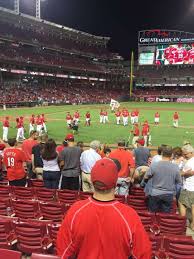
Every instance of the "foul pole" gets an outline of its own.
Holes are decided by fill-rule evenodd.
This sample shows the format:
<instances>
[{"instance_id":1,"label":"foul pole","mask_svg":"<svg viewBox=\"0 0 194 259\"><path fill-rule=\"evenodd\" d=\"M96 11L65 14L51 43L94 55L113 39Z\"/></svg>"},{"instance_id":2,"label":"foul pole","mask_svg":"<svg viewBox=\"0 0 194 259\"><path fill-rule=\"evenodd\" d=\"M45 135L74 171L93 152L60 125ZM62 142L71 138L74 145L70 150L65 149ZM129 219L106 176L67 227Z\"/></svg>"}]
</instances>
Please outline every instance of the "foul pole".
<instances>
[{"instance_id":1,"label":"foul pole","mask_svg":"<svg viewBox=\"0 0 194 259\"><path fill-rule=\"evenodd\" d=\"M133 84L133 78L134 64L134 53L132 50L131 57L130 72L130 98L132 96Z\"/></svg>"}]
</instances>

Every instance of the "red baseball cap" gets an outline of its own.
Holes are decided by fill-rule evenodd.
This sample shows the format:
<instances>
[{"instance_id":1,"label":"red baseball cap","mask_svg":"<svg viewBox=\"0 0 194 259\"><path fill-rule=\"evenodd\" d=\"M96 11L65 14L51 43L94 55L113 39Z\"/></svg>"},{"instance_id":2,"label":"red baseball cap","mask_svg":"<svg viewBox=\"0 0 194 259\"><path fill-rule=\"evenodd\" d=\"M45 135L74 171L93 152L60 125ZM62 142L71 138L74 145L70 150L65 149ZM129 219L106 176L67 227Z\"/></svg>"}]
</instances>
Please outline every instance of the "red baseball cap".
<instances>
[{"instance_id":1,"label":"red baseball cap","mask_svg":"<svg viewBox=\"0 0 194 259\"><path fill-rule=\"evenodd\" d=\"M145 142L144 139L138 139L136 142L142 146L144 146Z\"/></svg>"},{"instance_id":2,"label":"red baseball cap","mask_svg":"<svg viewBox=\"0 0 194 259\"><path fill-rule=\"evenodd\" d=\"M65 138L65 140L69 141L74 140L74 135L72 134L67 134Z\"/></svg>"},{"instance_id":3,"label":"red baseball cap","mask_svg":"<svg viewBox=\"0 0 194 259\"><path fill-rule=\"evenodd\" d=\"M117 166L114 161L108 158L105 158L98 160L93 167L91 171L91 179L92 183L99 182L103 184L105 185L103 186L98 188L102 190L108 190L114 188L116 185L118 177L118 170Z\"/></svg>"}]
</instances>

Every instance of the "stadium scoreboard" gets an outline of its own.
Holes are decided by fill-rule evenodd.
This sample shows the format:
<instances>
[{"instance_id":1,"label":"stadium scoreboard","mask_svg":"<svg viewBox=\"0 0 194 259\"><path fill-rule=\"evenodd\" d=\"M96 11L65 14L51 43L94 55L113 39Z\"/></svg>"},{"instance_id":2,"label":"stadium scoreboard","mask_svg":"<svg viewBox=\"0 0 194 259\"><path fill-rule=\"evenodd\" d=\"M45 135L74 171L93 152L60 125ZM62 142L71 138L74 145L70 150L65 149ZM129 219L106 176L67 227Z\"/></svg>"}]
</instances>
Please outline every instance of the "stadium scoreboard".
<instances>
[{"instance_id":1,"label":"stadium scoreboard","mask_svg":"<svg viewBox=\"0 0 194 259\"><path fill-rule=\"evenodd\" d=\"M157 30L150 30L140 31L138 35L138 57L139 65L169 65L190 64L194 64L194 33L182 32L183 31Z\"/></svg>"}]
</instances>

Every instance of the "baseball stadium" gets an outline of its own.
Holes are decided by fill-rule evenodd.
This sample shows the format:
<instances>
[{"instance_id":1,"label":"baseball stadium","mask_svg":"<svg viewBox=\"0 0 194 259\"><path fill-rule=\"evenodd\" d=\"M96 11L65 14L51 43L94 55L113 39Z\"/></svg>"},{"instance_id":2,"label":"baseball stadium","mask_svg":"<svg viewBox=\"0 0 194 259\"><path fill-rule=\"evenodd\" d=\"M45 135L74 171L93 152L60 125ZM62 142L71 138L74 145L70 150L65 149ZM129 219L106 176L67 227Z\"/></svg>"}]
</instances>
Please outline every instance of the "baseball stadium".
<instances>
[{"instance_id":1,"label":"baseball stadium","mask_svg":"<svg viewBox=\"0 0 194 259\"><path fill-rule=\"evenodd\" d=\"M148 259L152 258L165 259L194 259L194 95L194 33L180 30L157 29L147 28L136 32L136 50L128 49L128 60L110 47L112 41L111 37L96 35L53 22L54 19L43 19L41 12L41 0L34 0L34 15L21 12L22 0L11 0L9 4L0 4L0 176L0 259L66 259L70 258L87 259Z\"/></svg>"}]
</instances>

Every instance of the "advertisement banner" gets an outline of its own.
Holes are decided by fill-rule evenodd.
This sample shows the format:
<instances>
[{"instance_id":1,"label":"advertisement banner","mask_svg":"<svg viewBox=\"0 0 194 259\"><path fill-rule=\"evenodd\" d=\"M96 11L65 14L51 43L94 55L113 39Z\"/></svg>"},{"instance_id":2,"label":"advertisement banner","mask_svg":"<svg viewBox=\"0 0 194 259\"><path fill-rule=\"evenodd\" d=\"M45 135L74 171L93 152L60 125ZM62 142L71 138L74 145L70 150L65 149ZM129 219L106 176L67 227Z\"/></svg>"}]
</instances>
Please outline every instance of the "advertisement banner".
<instances>
[{"instance_id":1,"label":"advertisement banner","mask_svg":"<svg viewBox=\"0 0 194 259\"><path fill-rule=\"evenodd\" d=\"M178 98L177 101L179 103L194 103L194 98Z\"/></svg>"}]
</instances>

